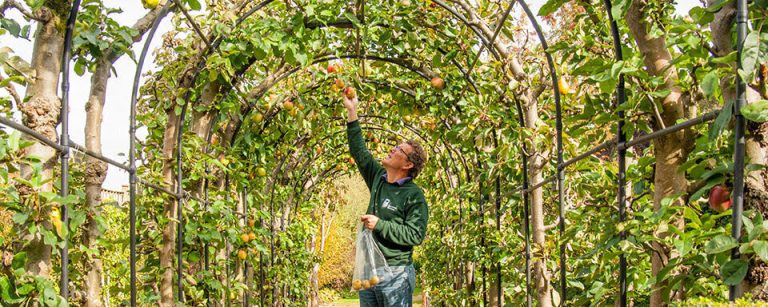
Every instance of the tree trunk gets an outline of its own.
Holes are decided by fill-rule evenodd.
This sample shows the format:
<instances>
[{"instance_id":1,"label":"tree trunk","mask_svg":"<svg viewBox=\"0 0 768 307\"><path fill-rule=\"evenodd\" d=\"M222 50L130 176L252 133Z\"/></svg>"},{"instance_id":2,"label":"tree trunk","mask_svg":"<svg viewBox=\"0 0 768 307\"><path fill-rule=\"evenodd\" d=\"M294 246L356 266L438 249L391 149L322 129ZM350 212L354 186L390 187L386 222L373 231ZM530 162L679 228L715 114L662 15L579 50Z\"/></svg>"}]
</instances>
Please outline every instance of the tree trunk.
<instances>
[{"instance_id":1,"label":"tree trunk","mask_svg":"<svg viewBox=\"0 0 768 307\"><path fill-rule=\"evenodd\" d=\"M103 119L103 110L106 99L106 92L111 70L114 62L125 53L110 49L105 51L105 56L99 59L95 70L92 75L90 93L86 107L85 147L95 153L101 153L101 130ZM89 212L85 226L87 230L83 237L83 244L91 249L98 249L97 241L101 234L96 221L101 215L99 208L101 201L101 189L107 173L107 164L96 159L88 157L86 161L85 183L86 203ZM85 300L84 306L95 307L103 306L101 302L101 282L103 269L101 258L83 257L83 266L86 273L84 282ZM158 7L148 13L136 22L132 29L138 30L132 41L137 42L149 29L152 23L158 16L162 8Z\"/></svg>"},{"instance_id":2,"label":"tree trunk","mask_svg":"<svg viewBox=\"0 0 768 307\"><path fill-rule=\"evenodd\" d=\"M672 58L665 42L665 36L653 37L648 32L650 27L645 18L644 13L645 5L644 1L633 1L626 15L626 20L632 34L643 57L646 68L650 75L663 76L665 80L663 87L671 92L662 101L661 122L656 122L655 129L672 126L680 119L685 118L686 110L683 100L683 93L677 85L678 77L676 69L671 65ZM659 210L663 199L672 195L687 192L688 182L683 172L678 171L679 167L686 160L691 148L691 142L690 131L684 130L657 139L653 141L656 162L654 178L654 209ZM670 255L668 248L657 242L653 242L652 263L652 274L656 276L674 255ZM667 284L664 280L655 285L650 300L652 306L663 306L671 298L662 296ZM680 229L685 225L681 217L673 224ZM671 205L682 205L681 201L677 200ZM659 233L662 238L669 233Z\"/></svg>"},{"instance_id":3,"label":"tree trunk","mask_svg":"<svg viewBox=\"0 0 768 307\"><path fill-rule=\"evenodd\" d=\"M174 266L176 239L176 229L177 225L176 214L178 208L176 199L169 197L166 201L163 212L167 223L163 229L162 242L159 253L159 259L162 278L160 286L160 296L161 294L160 306L175 306L174 297ZM175 154L176 136L180 123L180 119L172 107L167 113L167 121L163 138L163 167L161 173L166 187L174 187L173 167L175 166Z\"/></svg>"},{"instance_id":4,"label":"tree trunk","mask_svg":"<svg viewBox=\"0 0 768 307\"><path fill-rule=\"evenodd\" d=\"M57 94L64 38L63 28L60 17L63 12L55 12L44 6L39 13L46 21L40 22L36 31L31 64L36 73L35 78L31 80L26 92L27 101L19 106L22 116L23 124L45 137L53 141L57 141L58 137L55 129L60 115L60 101ZM43 277L51 276L51 247L43 243L43 237L39 234L26 234L29 243L24 249L27 255L26 271L31 274ZM27 157L38 157L42 163L41 176L43 182L47 181L38 192L53 192L53 181L48 181L53 178L53 168L57 161L57 151L41 143L35 142L25 153ZM22 166L21 171L22 178L29 178L33 171L30 167ZM28 189L20 189L20 194L24 196L34 192ZM50 223L46 220L42 226L50 229ZM47 216L50 208L44 208L42 213Z\"/></svg>"},{"instance_id":5,"label":"tree trunk","mask_svg":"<svg viewBox=\"0 0 768 307\"><path fill-rule=\"evenodd\" d=\"M532 234L531 232L534 255L533 267L534 283L536 290L536 295L539 306L546 307L552 306L552 301L553 289L551 285L551 277L545 261L547 259L546 242L546 229L545 225L543 197L543 188L539 187L531 191L529 194ZM528 155L528 171L530 186L535 186L543 181L543 167L547 161L549 154L534 142L530 143ZM526 128L536 131L539 121L538 108L536 101L544 88L540 87L530 91L527 96L522 97L523 101L522 107L524 120Z\"/></svg>"},{"instance_id":6,"label":"tree trunk","mask_svg":"<svg viewBox=\"0 0 768 307\"><path fill-rule=\"evenodd\" d=\"M717 56L722 57L734 51L732 40L733 29L736 13L736 2L729 2L718 11L710 25L712 34L714 51ZM748 210L753 209L762 214L764 218L768 216L768 180L768 170L757 170L745 175L744 208ZM746 149L747 163L760 164L764 165L768 164L768 124L762 123L747 122ZM756 299L768 300L768 279L764 278L762 273L765 269L765 263L750 266L748 275L743 284L743 290L750 292ZM720 82L724 102L734 101L736 97L735 78L722 78ZM760 99L761 94L752 87L746 86L746 95L747 103L751 103ZM764 80L768 72L760 71ZM707 5L712 6L716 1L709 0ZM729 65L735 69L737 64L733 63ZM768 99L764 94L762 99Z\"/></svg>"},{"instance_id":7,"label":"tree trunk","mask_svg":"<svg viewBox=\"0 0 768 307\"><path fill-rule=\"evenodd\" d=\"M99 60L91 79L91 90L86 109L85 144L86 148L96 153L102 153L101 130L103 118L103 109L105 101L107 83L113 63L107 57ZM96 218L101 216L100 210L102 185L107 175L107 163L89 157L86 161L85 184L87 215L86 232L83 236L83 245L92 250L98 250L98 239L101 235ZM97 257L84 256L82 261L85 274L84 287L85 293L84 306L91 307L101 307L101 286L100 281L103 270L101 258Z\"/></svg>"}]
</instances>

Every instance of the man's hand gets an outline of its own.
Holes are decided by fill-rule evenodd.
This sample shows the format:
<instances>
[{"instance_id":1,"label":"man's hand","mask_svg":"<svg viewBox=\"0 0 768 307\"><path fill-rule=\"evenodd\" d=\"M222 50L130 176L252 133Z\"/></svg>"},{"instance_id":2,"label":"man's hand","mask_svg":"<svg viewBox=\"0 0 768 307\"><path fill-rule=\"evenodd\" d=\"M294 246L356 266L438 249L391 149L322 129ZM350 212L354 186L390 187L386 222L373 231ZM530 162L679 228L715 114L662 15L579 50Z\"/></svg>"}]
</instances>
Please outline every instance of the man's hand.
<instances>
[{"instance_id":1,"label":"man's hand","mask_svg":"<svg viewBox=\"0 0 768 307\"><path fill-rule=\"evenodd\" d=\"M351 99L347 98L347 97L342 90L342 94L341 94L343 101L344 107L348 110L356 110L356 106L358 102L358 100L357 96L356 96Z\"/></svg>"},{"instance_id":2,"label":"man's hand","mask_svg":"<svg viewBox=\"0 0 768 307\"><path fill-rule=\"evenodd\" d=\"M377 216L373 215L364 215L362 216L361 217L361 222L363 222L365 228L370 229L368 230L373 230L379 219Z\"/></svg>"},{"instance_id":3,"label":"man's hand","mask_svg":"<svg viewBox=\"0 0 768 307\"><path fill-rule=\"evenodd\" d=\"M358 119L358 117L356 111L356 106L358 102L358 100L357 96L356 96L351 99L347 98L343 92L343 90L341 94L343 101L344 107L347 109L348 113L348 122L352 122Z\"/></svg>"}]
</instances>

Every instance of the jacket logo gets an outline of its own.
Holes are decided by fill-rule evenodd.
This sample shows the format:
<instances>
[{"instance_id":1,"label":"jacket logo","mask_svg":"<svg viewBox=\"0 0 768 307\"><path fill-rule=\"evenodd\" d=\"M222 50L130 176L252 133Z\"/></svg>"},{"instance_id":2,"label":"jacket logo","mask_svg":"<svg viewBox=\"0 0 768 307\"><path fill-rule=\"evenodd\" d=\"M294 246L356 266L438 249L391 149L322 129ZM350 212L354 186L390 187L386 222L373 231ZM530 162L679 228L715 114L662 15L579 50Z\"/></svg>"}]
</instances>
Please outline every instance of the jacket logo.
<instances>
[{"instance_id":1,"label":"jacket logo","mask_svg":"<svg viewBox=\"0 0 768 307\"><path fill-rule=\"evenodd\" d=\"M390 199L385 199L382 205L382 207L388 209L392 211L396 211L397 209L396 207L392 205Z\"/></svg>"}]
</instances>

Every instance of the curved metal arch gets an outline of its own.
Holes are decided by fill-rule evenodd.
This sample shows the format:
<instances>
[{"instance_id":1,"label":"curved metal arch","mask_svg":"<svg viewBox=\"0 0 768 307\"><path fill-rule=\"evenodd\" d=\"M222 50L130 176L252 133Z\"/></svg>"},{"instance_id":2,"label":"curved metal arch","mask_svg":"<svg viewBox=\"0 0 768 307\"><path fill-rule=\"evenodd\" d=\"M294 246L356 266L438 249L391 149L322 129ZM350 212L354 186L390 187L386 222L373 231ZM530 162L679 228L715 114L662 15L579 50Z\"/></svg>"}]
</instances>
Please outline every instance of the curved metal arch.
<instances>
[{"instance_id":1,"label":"curved metal arch","mask_svg":"<svg viewBox=\"0 0 768 307\"><path fill-rule=\"evenodd\" d=\"M487 38L480 32L472 26L472 24L457 12L451 8L444 4L439 4L455 17L461 21L474 32L481 40L484 46L490 50L491 50L496 60L500 59L497 53L497 49L492 48L492 43L488 43ZM213 50L219 46L224 37L216 37L213 42L208 44L203 59L197 68L192 79L196 80L205 63ZM246 19L256 12L265 7L275 0L265 0L250 10L236 21L235 26L236 27ZM472 85L475 92L479 92L478 88L468 71L464 70L455 59L451 60L451 61L465 77L466 80ZM345 24L338 23L340 24L328 24L324 26L340 27ZM193 25L197 30L197 27L193 20L187 15L185 15ZM207 38L200 34L201 38L207 42ZM440 48L437 49L445 55L445 51Z\"/></svg>"},{"instance_id":2,"label":"curved metal arch","mask_svg":"<svg viewBox=\"0 0 768 307\"><path fill-rule=\"evenodd\" d=\"M483 34L473 27L472 24L457 12L443 3L437 3L475 32L478 37L483 42L484 46L491 50L496 60L500 58L494 48L492 43L487 43L487 37L484 37ZM196 80L205 63L210 55L213 49L218 47L224 38L220 36L214 39L213 43L207 44L206 55L204 55L203 60L197 68L196 72L194 73L193 80ZM275 0L265 0L250 10L236 21L235 26L237 26L253 14L266 6ZM476 84L469 73L461 67L461 65L454 59L450 60L464 76L467 81L472 85L475 92L479 92ZM194 26L197 29L196 25L192 19L187 15L185 15ZM343 24L333 24L334 27L341 27ZM437 49L445 55L445 51L440 48ZM185 104L183 108L185 109L188 104L188 97ZM208 41L206 38L201 36L201 39ZM367 57L363 56L363 60Z\"/></svg>"},{"instance_id":3,"label":"curved metal arch","mask_svg":"<svg viewBox=\"0 0 768 307\"><path fill-rule=\"evenodd\" d=\"M445 4L437 3L448 11L455 17L463 22L466 26L470 27L481 40L486 47L490 50L498 61L499 57L492 45L487 42L487 38L485 37L478 31L462 16ZM260 3L243 16L242 15L235 24L238 25L255 12L265 7L274 0L267 0ZM451 61L459 70L464 75L468 82L472 85L476 92L479 92L475 83L471 76L467 75L467 72L454 60ZM182 114L179 135L183 134L183 123L184 113L186 113L186 108L189 104L188 102L190 93L188 93L185 101L187 101L182 109ZM217 38L212 45L208 45L209 49L219 46L223 37ZM196 80L203 65L199 65L196 73L193 79ZM183 141L180 140L176 147L181 147L181 142ZM209 52L204 58L206 59L211 54ZM239 126L234 134L236 135L240 128ZM286 77L294 73L295 71L290 72ZM438 50L444 53L444 51L438 48ZM410 70L415 71L411 66ZM190 22L195 23L191 19ZM182 279L180 275L178 279ZM181 139L181 136L177 137Z\"/></svg>"},{"instance_id":4,"label":"curved metal arch","mask_svg":"<svg viewBox=\"0 0 768 307\"><path fill-rule=\"evenodd\" d=\"M424 138L421 134L424 134L417 129L416 128L406 124L405 127L411 130L420 137L426 142L429 143L429 141ZM459 171L455 163L452 150L449 150L449 156L451 160L454 164L455 171L458 173ZM415 96L411 93L399 87L393 87L408 95ZM445 140L441 139L443 143L444 146L448 146L448 144ZM379 116L375 116L367 115L367 117L381 117ZM235 133L235 136L231 142L234 143L236 135ZM461 177L456 177L459 178L459 184L461 183L460 178ZM239 131L240 127L238 127L237 131ZM381 84L381 81L376 83ZM433 151L434 153L434 148Z\"/></svg>"},{"instance_id":5,"label":"curved metal arch","mask_svg":"<svg viewBox=\"0 0 768 307\"><path fill-rule=\"evenodd\" d=\"M491 51L495 59L498 60L500 59L497 49L490 44L487 37L484 36L483 33L478 30L473 26L471 22L464 17L455 10L443 2L439 0L434 0L434 2L450 13L453 16L460 21L467 27L471 29L481 41L486 48ZM266 0L264 1L247 12L244 15L240 16L235 25L237 26L253 14L275 0Z\"/></svg>"},{"instance_id":6,"label":"curved metal arch","mask_svg":"<svg viewBox=\"0 0 768 307\"><path fill-rule=\"evenodd\" d=\"M563 131L561 102L558 87L558 80L557 71L552 58L551 54L548 50L548 45L537 19L524 0L517 0L520 4L536 31L546 57L548 66L549 66L556 111L556 136L557 158L557 182L556 182L558 194L559 214L559 223L560 246L559 250L560 266L560 290L561 300L565 306L567 299L566 270L566 264L565 260L566 254L566 245L563 239L565 231L565 208L563 190L563 183L565 175L563 164L563 142L562 137Z\"/></svg>"},{"instance_id":7,"label":"curved metal arch","mask_svg":"<svg viewBox=\"0 0 768 307\"><path fill-rule=\"evenodd\" d=\"M417 74L423 78L429 80L429 76L410 65L406 63L403 63L403 59L396 59L377 56L350 54L345 55L335 56L327 56L313 60L312 64L316 64L325 62L336 59L348 59L352 58L357 59L362 58L385 62L405 68ZM279 82L286 78L287 78L301 70L301 66L290 70L275 80L273 85L268 87L263 94L267 92ZM242 120L235 129L231 142L233 143L242 126ZM247 117L251 110L250 105L244 112L243 116Z\"/></svg>"},{"instance_id":8,"label":"curved metal arch","mask_svg":"<svg viewBox=\"0 0 768 307\"><path fill-rule=\"evenodd\" d=\"M130 265L130 303L131 307L135 307L137 299L136 278L136 264L137 260L136 255L136 185L138 181L136 173L136 106L138 98L138 90L143 66L151 43L162 19L166 16L169 11L172 3L169 0L164 6L156 18L148 34L140 56L138 60L134 77L130 107L129 128L130 139L129 142L129 188L130 207L129 211L130 229L130 255L129 259Z\"/></svg>"},{"instance_id":9,"label":"curved metal arch","mask_svg":"<svg viewBox=\"0 0 768 307\"><path fill-rule=\"evenodd\" d=\"M403 138L405 138L405 136L401 134L400 133L383 127L373 123L367 122L369 123L366 123L367 129L379 130L397 135L398 135ZM344 132L340 130L335 132L331 135L326 136L324 139L331 138L329 137L335 136ZM444 186L446 186L444 182L446 178L443 178L443 176L440 176L440 180L443 185ZM371 116L364 116L364 115L360 117L367 118L379 118L381 117ZM289 172L293 172L297 170L295 168L290 170L289 171ZM422 136L420 135L418 136L425 140L425 143L427 140ZM304 157L308 157L308 155L303 155ZM302 175L304 170L306 169L302 169ZM447 172L444 176L447 176L448 176ZM317 162L317 159L312 160ZM298 180L298 177L293 179ZM294 189L295 191L295 186Z\"/></svg>"},{"instance_id":10,"label":"curved metal arch","mask_svg":"<svg viewBox=\"0 0 768 307\"><path fill-rule=\"evenodd\" d=\"M70 10L67 22L64 40L63 53L61 57L61 72L62 76L61 87L62 95L60 116L61 120L60 154L61 168L60 197L67 197L69 188L69 123L69 71L71 56L72 37L80 6L82 0L75 0ZM62 235L63 243L61 250L61 257L60 294L66 301L69 296L68 286L69 282L69 269L68 232L65 231ZM67 203L61 204L61 220L67 229L69 229L69 207Z\"/></svg>"},{"instance_id":11,"label":"curved metal arch","mask_svg":"<svg viewBox=\"0 0 768 307\"><path fill-rule=\"evenodd\" d=\"M183 273L183 266L181 252L183 247L181 230L182 231L183 219L182 208L183 204L181 198L179 201L177 215L178 220L177 247L177 257L178 259L177 276L178 281L177 285L179 298L183 302L183 289L182 285ZM189 105L189 99L192 93L188 91L185 98L185 103L182 109L177 140L177 191L179 195L182 188L182 180L181 159L183 139L184 121L187 106ZM476 29L472 28L464 17L444 5L441 5L456 17L461 20L475 32L484 44L487 44L486 38L479 33ZM191 85L194 85L200 70L202 69L204 61L199 64ZM251 10L251 14L259 9L264 7L272 1L266 1ZM489 48L497 59L499 58L492 45ZM134 87L137 87L138 80L135 80ZM154 24L152 32L156 29L157 24ZM135 112L135 104L130 111ZM207 59L210 53L203 57ZM166 7L170 5L170 2L167 2ZM142 58L146 56L146 54L142 54ZM239 21L245 20L246 16ZM191 19L188 21L195 23ZM212 45L207 46L212 49ZM205 39L203 36L201 39Z\"/></svg>"},{"instance_id":12,"label":"curved metal arch","mask_svg":"<svg viewBox=\"0 0 768 307\"><path fill-rule=\"evenodd\" d=\"M618 184L617 200L619 209L619 223L626 221L626 197L625 193L626 179L626 153L627 149L617 145L618 149L617 161L619 170L617 178ZM625 95L624 91L625 81L623 73L619 73L619 79L616 88L617 95L616 99L616 108L619 109L618 113L619 121L617 125L617 142L621 144L626 142L626 137L623 130L625 122L625 115L624 111L618 108L625 102ZM617 22L614 20L611 12L612 6L611 0L604 0L604 3L610 25L613 41L616 62L623 61L623 57L620 36ZM627 273L627 263L625 254L622 251L619 256L619 306L627 307L627 285L626 281ZM621 230L620 235L621 240L626 240L626 232Z\"/></svg>"}]
</instances>

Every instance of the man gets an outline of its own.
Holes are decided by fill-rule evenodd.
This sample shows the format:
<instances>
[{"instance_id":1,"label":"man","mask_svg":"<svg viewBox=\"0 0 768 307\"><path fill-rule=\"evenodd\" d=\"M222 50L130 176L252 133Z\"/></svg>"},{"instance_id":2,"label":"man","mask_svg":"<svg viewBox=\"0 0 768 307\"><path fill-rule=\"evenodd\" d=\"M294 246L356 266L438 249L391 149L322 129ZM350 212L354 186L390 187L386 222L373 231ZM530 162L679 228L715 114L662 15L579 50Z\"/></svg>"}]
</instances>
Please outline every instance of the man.
<instances>
[{"instance_id":1,"label":"man","mask_svg":"<svg viewBox=\"0 0 768 307\"><path fill-rule=\"evenodd\" d=\"M373 236L393 273L391 279L383 278L379 284L359 292L361 307L376 306L411 306L413 293L415 286L415 272L412 259L413 247L422 243L425 236L428 217L428 209L423 192L412 180L416 178L425 165L426 155L423 149L417 142L409 140L394 147L386 158L379 163L375 160L365 146L356 110L357 97L350 99L342 95L344 105L348 113L347 133L350 151L371 194L370 202L366 214L361 217L364 227L373 231Z\"/></svg>"}]
</instances>

